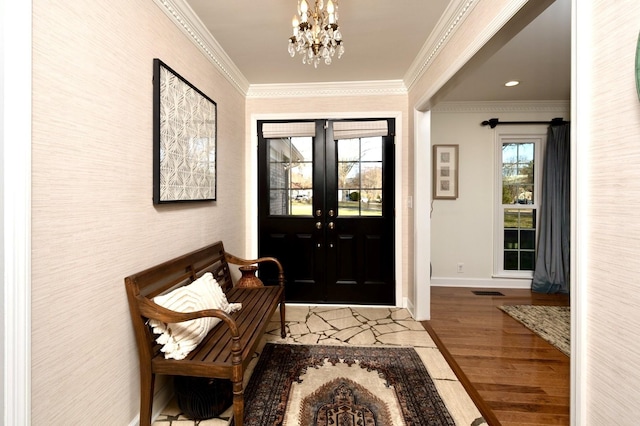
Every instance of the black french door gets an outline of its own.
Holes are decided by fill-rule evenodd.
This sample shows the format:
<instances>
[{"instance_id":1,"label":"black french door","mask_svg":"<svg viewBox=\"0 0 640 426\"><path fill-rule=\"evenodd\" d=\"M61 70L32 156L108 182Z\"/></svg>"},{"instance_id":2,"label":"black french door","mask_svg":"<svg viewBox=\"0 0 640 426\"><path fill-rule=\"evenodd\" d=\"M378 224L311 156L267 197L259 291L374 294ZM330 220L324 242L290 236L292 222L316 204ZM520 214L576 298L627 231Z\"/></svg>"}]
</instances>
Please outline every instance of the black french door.
<instances>
[{"instance_id":1,"label":"black french door","mask_svg":"<svg viewBox=\"0 0 640 426\"><path fill-rule=\"evenodd\" d=\"M276 256L283 264L287 281L286 300L292 302L395 305L394 225L394 119L389 119L365 120L259 121L258 155L259 197L258 203L259 256ZM275 271L262 271L261 276L266 283L275 278Z\"/></svg>"}]
</instances>

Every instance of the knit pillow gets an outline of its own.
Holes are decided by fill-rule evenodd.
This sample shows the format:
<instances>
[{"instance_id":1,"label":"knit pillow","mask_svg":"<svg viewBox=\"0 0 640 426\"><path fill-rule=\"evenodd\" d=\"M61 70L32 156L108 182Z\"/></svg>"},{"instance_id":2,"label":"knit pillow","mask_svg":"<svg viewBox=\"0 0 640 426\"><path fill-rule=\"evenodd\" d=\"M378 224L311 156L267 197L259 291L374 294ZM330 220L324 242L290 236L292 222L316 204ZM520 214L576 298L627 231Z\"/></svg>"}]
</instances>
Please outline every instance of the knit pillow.
<instances>
[{"instance_id":1,"label":"knit pillow","mask_svg":"<svg viewBox=\"0 0 640 426\"><path fill-rule=\"evenodd\" d=\"M153 299L156 304L177 312L191 312L208 309L220 309L227 313L235 312L241 308L241 303L228 303L226 296L212 274L208 272L191 284L176 289L166 294L157 296ZM222 320L212 317L205 317L197 319L178 323L166 323L152 319L148 322L152 328L153 333L159 335L156 340L157 343L163 345L161 349L166 359L184 359L204 338L214 326Z\"/></svg>"}]
</instances>

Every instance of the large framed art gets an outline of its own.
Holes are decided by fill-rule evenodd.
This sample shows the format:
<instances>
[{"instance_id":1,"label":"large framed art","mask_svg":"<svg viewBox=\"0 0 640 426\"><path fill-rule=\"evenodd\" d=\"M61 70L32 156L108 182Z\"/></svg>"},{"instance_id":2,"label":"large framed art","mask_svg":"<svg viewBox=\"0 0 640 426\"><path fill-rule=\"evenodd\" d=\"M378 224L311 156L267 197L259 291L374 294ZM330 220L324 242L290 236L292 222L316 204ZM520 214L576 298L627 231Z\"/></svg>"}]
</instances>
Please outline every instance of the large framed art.
<instances>
[{"instance_id":1,"label":"large framed art","mask_svg":"<svg viewBox=\"0 0 640 426\"><path fill-rule=\"evenodd\" d=\"M217 104L158 58L154 60L153 99L153 204L195 201L216 201L217 178L216 160L217 132Z\"/></svg>"}]
</instances>

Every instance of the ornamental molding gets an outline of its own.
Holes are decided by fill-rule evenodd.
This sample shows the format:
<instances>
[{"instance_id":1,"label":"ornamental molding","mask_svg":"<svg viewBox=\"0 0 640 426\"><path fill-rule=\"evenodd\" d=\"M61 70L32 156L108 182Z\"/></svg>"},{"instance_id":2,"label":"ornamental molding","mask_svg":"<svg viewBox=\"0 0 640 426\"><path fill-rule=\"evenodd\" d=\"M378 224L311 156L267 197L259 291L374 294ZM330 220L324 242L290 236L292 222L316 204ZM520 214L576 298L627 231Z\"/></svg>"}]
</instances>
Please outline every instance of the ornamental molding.
<instances>
[{"instance_id":1,"label":"ornamental molding","mask_svg":"<svg viewBox=\"0 0 640 426\"><path fill-rule=\"evenodd\" d=\"M153 0L159 7L182 32L203 52L205 56L221 73L241 94L246 95L247 91L249 87L249 83L231 59L207 29L192 8L187 4L186 0Z\"/></svg>"},{"instance_id":2,"label":"ornamental molding","mask_svg":"<svg viewBox=\"0 0 640 426\"><path fill-rule=\"evenodd\" d=\"M404 84L401 80L384 80L382 81L360 81L340 82L306 83L284 84L258 84L250 85L247 95L247 99L272 98L324 97L367 96L392 95L407 95L407 90Z\"/></svg>"},{"instance_id":3,"label":"ornamental molding","mask_svg":"<svg viewBox=\"0 0 640 426\"><path fill-rule=\"evenodd\" d=\"M531 113L536 112L547 113L561 113L566 114L570 113L570 101L543 100L541 101L497 101L475 102L443 102L436 105L431 111L437 113L509 113L522 112Z\"/></svg>"},{"instance_id":4,"label":"ornamental molding","mask_svg":"<svg viewBox=\"0 0 640 426\"><path fill-rule=\"evenodd\" d=\"M313 96L358 96L381 95L406 95L410 86L420 77L437 56L453 33L457 30L479 0L454 0L448 7L405 76L404 80L337 82L298 84L268 84L250 85L245 77L185 0L153 0L156 4L183 33L198 47L205 56L240 93L248 98L275 98Z\"/></svg>"},{"instance_id":5,"label":"ornamental molding","mask_svg":"<svg viewBox=\"0 0 640 426\"><path fill-rule=\"evenodd\" d=\"M451 37L459 28L478 2L480 0L453 0L448 6L429 37L426 41L406 73L404 78L405 86L410 89L434 61Z\"/></svg>"},{"instance_id":6,"label":"ornamental molding","mask_svg":"<svg viewBox=\"0 0 640 426\"><path fill-rule=\"evenodd\" d=\"M453 0L449 5L402 80L334 82L295 84L262 84L250 85L247 79L211 34L197 15L185 0L153 0L156 4L185 35L192 41L238 92L250 99L269 98L280 98L342 96L407 95L409 90L431 65L480 0ZM519 8L514 6L508 10Z\"/></svg>"}]
</instances>

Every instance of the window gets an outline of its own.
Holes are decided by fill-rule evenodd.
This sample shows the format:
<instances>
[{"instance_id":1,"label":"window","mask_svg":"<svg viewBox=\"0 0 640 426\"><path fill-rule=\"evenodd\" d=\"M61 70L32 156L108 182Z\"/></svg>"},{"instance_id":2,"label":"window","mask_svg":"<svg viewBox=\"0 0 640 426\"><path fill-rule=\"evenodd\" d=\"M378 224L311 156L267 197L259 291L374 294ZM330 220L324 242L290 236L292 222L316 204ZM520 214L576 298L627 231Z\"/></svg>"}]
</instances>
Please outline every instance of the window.
<instances>
[{"instance_id":1,"label":"window","mask_svg":"<svg viewBox=\"0 0 640 426\"><path fill-rule=\"evenodd\" d=\"M539 174L544 139L543 135L521 136L498 135L496 170L496 226L494 258L494 275L518 278L531 278L535 267L539 197Z\"/></svg>"}]
</instances>

